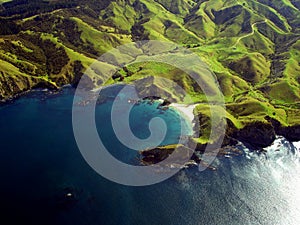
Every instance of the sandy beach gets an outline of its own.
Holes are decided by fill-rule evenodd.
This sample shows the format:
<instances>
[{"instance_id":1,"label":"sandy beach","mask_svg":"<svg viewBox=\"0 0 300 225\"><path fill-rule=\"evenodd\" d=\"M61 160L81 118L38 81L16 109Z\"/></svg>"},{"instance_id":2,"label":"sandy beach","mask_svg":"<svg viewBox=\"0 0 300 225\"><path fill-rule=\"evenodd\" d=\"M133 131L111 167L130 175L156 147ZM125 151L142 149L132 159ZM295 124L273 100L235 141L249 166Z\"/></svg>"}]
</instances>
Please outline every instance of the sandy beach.
<instances>
[{"instance_id":1,"label":"sandy beach","mask_svg":"<svg viewBox=\"0 0 300 225\"><path fill-rule=\"evenodd\" d=\"M192 124L193 124L194 116L193 111L196 106L196 104L190 105L180 104L176 103L172 103L171 105L170 103L170 107L173 107L179 111L187 117Z\"/></svg>"}]
</instances>

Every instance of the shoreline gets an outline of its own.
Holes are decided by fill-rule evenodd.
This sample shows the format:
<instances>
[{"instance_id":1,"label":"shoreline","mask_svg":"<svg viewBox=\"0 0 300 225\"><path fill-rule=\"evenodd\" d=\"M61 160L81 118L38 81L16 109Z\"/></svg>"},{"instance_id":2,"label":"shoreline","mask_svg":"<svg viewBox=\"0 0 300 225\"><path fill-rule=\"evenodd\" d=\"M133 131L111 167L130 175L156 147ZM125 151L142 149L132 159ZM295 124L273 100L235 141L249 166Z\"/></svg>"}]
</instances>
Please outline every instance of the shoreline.
<instances>
[{"instance_id":1,"label":"shoreline","mask_svg":"<svg viewBox=\"0 0 300 225\"><path fill-rule=\"evenodd\" d=\"M186 117L190 122L194 127L194 120L195 116L193 112L195 108L198 105L196 104L188 105L176 103L173 103L168 106L175 109L178 111Z\"/></svg>"},{"instance_id":2,"label":"shoreline","mask_svg":"<svg viewBox=\"0 0 300 225\"><path fill-rule=\"evenodd\" d=\"M299 131L300 127L300 125L284 126L280 124L275 124L276 125L274 128L274 124L271 124L273 127L273 132L277 135L283 136L289 141L294 143L296 148L300 151L300 141L299 137L296 137L296 135ZM41 89L39 88L35 89L31 89L27 91L14 95L14 96L7 99L0 100L0 106L4 106L11 103L20 98L30 95L30 93L39 92L45 93L51 95L49 96L59 94L61 90L70 88L74 88L73 86L69 85L63 85L62 87L56 90L46 89ZM167 106L170 107L176 110L184 116L190 123L192 128L194 128L195 124L194 120L195 118L195 114L194 116L193 111L198 104L193 104L187 105L189 104L175 103L171 103L171 104ZM111 87L111 85L106 86L102 87L103 88ZM242 130L238 130L237 133L241 133ZM254 127L252 125L252 131ZM251 124L250 122L249 127ZM92 91L93 92L96 90Z\"/></svg>"}]
</instances>

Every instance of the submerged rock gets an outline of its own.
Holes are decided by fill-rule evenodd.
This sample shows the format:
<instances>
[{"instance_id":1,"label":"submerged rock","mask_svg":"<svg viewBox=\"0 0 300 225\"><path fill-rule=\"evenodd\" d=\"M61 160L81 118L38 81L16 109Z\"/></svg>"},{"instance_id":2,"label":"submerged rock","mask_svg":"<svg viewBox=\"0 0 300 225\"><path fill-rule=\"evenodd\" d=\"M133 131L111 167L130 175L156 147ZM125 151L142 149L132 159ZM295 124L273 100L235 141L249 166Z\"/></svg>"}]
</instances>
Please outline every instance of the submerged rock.
<instances>
[{"instance_id":1,"label":"submerged rock","mask_svg":"<svg viewBox=\"0 0 300 225\"><path fill-rule=\"evenodd\" d=\"M65 210L71 208L77 203L79 199L78 198L78 191L75 189L71 187L66 187L61 190L60 189L55 197L56 207L60 209Z\"/></svg>"}]
</instances>

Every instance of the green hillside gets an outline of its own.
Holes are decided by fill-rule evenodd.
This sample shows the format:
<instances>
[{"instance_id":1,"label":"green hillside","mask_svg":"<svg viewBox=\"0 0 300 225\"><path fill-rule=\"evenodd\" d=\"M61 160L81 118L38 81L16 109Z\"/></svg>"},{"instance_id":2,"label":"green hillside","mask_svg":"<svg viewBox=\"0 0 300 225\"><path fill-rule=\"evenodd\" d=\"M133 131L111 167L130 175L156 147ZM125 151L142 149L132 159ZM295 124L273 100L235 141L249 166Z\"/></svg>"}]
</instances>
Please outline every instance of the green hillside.
<instances>
[{"instance_id":1,"label":"green hillside","mask_svg":"<svg viewBox=\"0 0 300 225\"><path fill-rule=\"evenodd\" d=\"M34 1L16 0L0 4L0 99L3 101L36 87L58 88L65 84L76 84L85 70L102 54L117 46L134 41L151 39L155 40L172 41L193 51L205 62L216 75L226 101L228 118L239 129L254 121L268 123L267 118L274 118L284 126L300 124L300 47L300 0L251 0L247 1L217 0L125 0L103 1L90 0L84 1ZM176 96L169 83L160 82L158 76L174 80L191 96L194 103L202 103L204 113L206 99L201 89L183 72L168 65L149 62L131 65L124 71L119 71L118 79L110 79L106 84L122 82L137 83L147 86L154 85L162 96L180 102L190 103L182 96ZM95 88L103 83L104 78L95 73L90 76Z\"/></svg>"}]
</instances>

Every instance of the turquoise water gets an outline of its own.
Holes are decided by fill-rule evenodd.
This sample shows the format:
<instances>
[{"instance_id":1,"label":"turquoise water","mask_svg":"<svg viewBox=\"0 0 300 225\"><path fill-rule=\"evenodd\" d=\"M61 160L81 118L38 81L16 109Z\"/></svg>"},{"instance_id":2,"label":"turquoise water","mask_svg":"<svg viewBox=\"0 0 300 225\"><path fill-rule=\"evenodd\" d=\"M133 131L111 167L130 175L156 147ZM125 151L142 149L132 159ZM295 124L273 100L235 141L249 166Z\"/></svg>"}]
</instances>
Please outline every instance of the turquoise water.
<instances>
[{"instance_id":1,"label":"turquoise water","mask_svg":"<svg viewBox=\"0 0 300 225\"><path fill-rule=\"evenodd\" d=\"M71 114L74 90L66 89L58 95L49 95L37 92L0 107L1 165L1 211L3 215L0 220L9 219L10 223L1 221L1 224L37 224L41 225L54 224L152 224L284 224L299 224L300 178L299 150L283 138L278 138L267 154L257 154L249 151L242 145L238 146L245 154L234 158L218 158L214 163L219 167L216 172L208 170L200 173L196 168L185 169L173 177L161 183L145 187L127 187L106 180L91 169L81 156L73 136ZM165 119L169 129L163 144L168 144L178 140L180 130L178 126L179 114L171 110L164 112L156 109L156 105L144 103L134 108L131 124L134 133L141 138L148 136L147 122L154 116L160 116ZM136 152L126 149L112 137L110 123L106 123L111 101L97 106L96 119L99 133L104 139L107 146L112 146L111 153L120 160L136 164ZM143 118L144 123L136 124L137 118ZM186 133L190 132L187 122ZM66 196L71 193L71 197Z\"/></svg>"}]
</instances>

